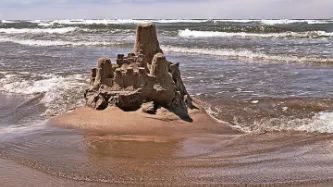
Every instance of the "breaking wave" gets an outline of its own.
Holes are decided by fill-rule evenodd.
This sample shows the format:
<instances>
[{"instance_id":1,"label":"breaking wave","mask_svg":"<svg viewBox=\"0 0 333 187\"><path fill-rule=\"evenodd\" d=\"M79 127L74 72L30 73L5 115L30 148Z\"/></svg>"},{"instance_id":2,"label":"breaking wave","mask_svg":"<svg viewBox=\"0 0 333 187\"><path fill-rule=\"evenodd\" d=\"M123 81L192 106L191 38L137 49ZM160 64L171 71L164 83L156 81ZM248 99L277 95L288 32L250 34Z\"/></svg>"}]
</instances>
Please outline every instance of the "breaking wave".
<instances>
[{"instance_id":1,"label":"breaking wave","mask_svg":"<svg viewBox=\"0 0 333 187\"><path fill-rule=\"evenodd\" d=\"M132 24L149 23L145 20L132 20L128 19L120 20L88 20L78 19L76 20L56 20L52 21L44 20L39 20L29 21L32 23L36 23L40 26L49 27L47 26L60 25L100 25L119 24Z\"/></svg>"},{"instance_id":2,"label":"breaking wave","mask_svg":"<svg viewBox=\"0 0 333 187\"><path fill-rule=\"evenodd\" d=\"M200 20L180 19L176 19L172 20L167 19L155 20L148 19L144 20L126 19L96 20L92 20L76 19L74 20L56 20L52 21L48 20L39 20L29 21L32 23L36 23L40 26L49 27L49 26L58 25L104 25L133 24L157 23L167 24L170 23L202 23L210 21L211 20Z\"/></svg>"},{"instance_id":3,"label":"breaking wave","mask_svg":"<svg viewBox=\"0 0 333 187\"><path fill-rule=\"evenodd\" d=\"M23 45L34 46L46 46L44 47L53 46L87 46L104 47L119 46L124 45L127 43L117 42L105 42L107 41L87 42L82 41L80 42L71 41L53 40L39 40L21 39L17 39L5 37L3 38L0 37L0 42L10 42Z\"/></svg>"},{"instance_id":4,"label":"breaking wave","mask_svg":"<svg viewBox=\"0 0 333 187\"><path fill-rule=\"evenodd\" d=\"M77 19L72 20L33 20L28 22L39 24L38 25L42 26L51 26L59 24L60 25L104 25L127 24L132 24L153 23L157 23L164 24L175 23L173 24L180 23L229 23L227 22L236 23L259 23L265 25L285 25L298 23L315 24L333 24L333 20L292 20L288 19L276 20L267 20L253 19L255 20L247 19L249 20L243 19L230 20L226 19L212 19L214 20L208 19L162 19L158 20L154 19L119 19L97 20L91 20ZM12 22L7 22L10 23Z\"/></svg>"},{"instance_id":5,"label":"breaking wave","mask_svg":"<svg viewBox=\"0 0 333 187\"><path fill-rule=\"evenodd\" d=\"M296 118L285 117L277 118L265 118L261 120L256 121L252 124L243 124L237 123L237 121L235 118L235 125L233 125L234 128L240 130L244 132L259 132L259 133L263 132L286 131L295 131L311 133L333 133L333 112L319 112L311 118L302 119Z\"/></svg>"},{"instance_id":6,"label":"breaking wave","mask_svg":"<svg viewBox=\"0 0 333 187\"><path fill-rule=\"evenodd\" d=\"M179 36L185 38L197 38L218 37L242 37L246 38L248 37L269 38L280 37L287 38L285 37L300 38L307 38L328 37L333 37L333 32L317 31L297 32L293 32L273 33L256 33L236 32L228 32L208 31L199 31L187 29L183 30L179 30L178 33Z\"/></svg>"},{"instance_id":7,"label":"breaking wave","mask_svg":"<svg viewBox=\"0 0 333 187\"><path fill-rule=\"evenodd\" d=\"M266 25L285 25L298 23L315 24L333 24L333 20L292 20L288 19L274 20L269 20L251 19L238 19L234 20L212 20L216 23L221 22L225 22L242 23L248 23L255 22L260 23Z\"/></svg>"},{"instance_id":8,"label":"breaking wave","mask_svg":"<svg viewBox=\"0 0 333 187\"><path fill-rule=\"evenodd\" d=\"M12 23L16 23L14 21L4 20L0 20L0 23L5 23L3 24Z\"/></svg>"},{"instance_id":9,"label":"breaking wave","mask_svg":"<svg viewBox=\"0 0 333 187\"><path fill-rule=\"evenodd\" d=\"M222 111L217 107L212 108L208 103L204 102L204 106L208 114L213 118L218 121L222 123L227 124L234 129L242 132L249 133L254 133L277 132L285 131L292 132L296 132L319 133L333 133L333 112L321 112L317 113L311 118L304 118L304 119L292 117L287 117L283 116L278 118L273 118L265 117L259 120L255 120L252 124L241 122L235 116L233 122L229 123L220 118L219 115Z\"/></svg>"},{"instance_id":10,"label":"breaking wave","mask_svg":"<svg viewBox=\"0 0 333 187\"><path fill-rule=\"evenodd\" d=\"M295 20L284 19L280 20L260 20L261 23L268 25L279 25L292 24L299 23L316 24L332 24L333 22L333 20Z\"/></svg>"},{"instance_id":11,"label":"breaking wave","mask_svg":"<svg viewBox=\"0 0 333 187\"><path fill-rule=\"evenodd\" d=\"M333 59L329 58L325 58L313 56L299 56L284 54L276 55L278 54L268 54L261 52L256 52L248 49L242 48L238 49L222 48L198 48L182 47L166 45L162 45L163 50L166 52L170 52L186 54L199 55L207 55L220 56L252 60L259 60L276 61L289 62L310 63L314 63L329 64L333 63ZM43 46L47 47L54 46L73 47L77 46L94 47L120 47L134 44L129 41L98 41L94 42L84 41L74 41L52 40L38 40L24 39L20 39L5 37L0 37L0 42L10 42L22 45L35 46Z\"/></svg>"},{"instance_id":12,"label":"breaking wave","mask_svg":"<svg viewBox=\"0 0 333 187\"><path fill-rule=\"evenodd\" d=\"M37 34L41 33L56 34L63 34L72 32L77 30L77 28L73 27L67 27L65 28L43 28L45 29L38 28L30 29L24 28L26 29L7 28L0 28L0 33L11 34L19 34L28 33Z\"/></svg>"},{"instance_id":13,"label":"breaking wave","mask_svg":"<svg viewBox=\"0 0 333 187\"><path fill-rule=\"evenodd\" d=\"M259 60L276 61L288 62L309 63L317 63L328 64L333 63L333 59L327 58L328 59L323 58L313 57L301 57L289 55L272 55L259 52L255 52L247 49L219 49L197 48L188 48L184 47L166 46L162 46L163 50L167 52L172 52L188 54L192 54L197 55L195 54L208 55L221 56L237 58L243 58L251 60L255 60L255 59Z\"/></svg>"},{"instance_id":14,"label":"breaking wave","mask_svg":"<svg viewBox=\"0 0 333 187\"><path fill-rule=\"evenodd\" d=\"M78 106L82 106L84 102L82 98L82 94L86 85L87 80L85 76L80 74L72 75L66 77L52 74L38 75L31 74L30 77L35 77L35 79L26 80L19 74L10 74L6 73L5 77L0 80L0 90L9 93L21 94L28 95L33 95L43 93L44 95L41 101L47 108L45 115L54 115L65 112Z\"/></svg>"}]
</instances>

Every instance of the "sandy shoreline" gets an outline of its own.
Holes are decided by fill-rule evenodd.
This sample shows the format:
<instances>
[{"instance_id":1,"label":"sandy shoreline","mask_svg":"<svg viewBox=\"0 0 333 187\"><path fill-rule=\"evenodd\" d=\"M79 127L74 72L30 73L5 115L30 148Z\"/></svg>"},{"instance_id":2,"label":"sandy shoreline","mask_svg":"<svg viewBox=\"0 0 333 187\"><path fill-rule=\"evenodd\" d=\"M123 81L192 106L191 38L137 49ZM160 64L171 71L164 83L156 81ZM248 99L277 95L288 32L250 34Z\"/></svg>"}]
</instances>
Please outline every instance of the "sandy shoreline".
<instances>
[{"instance_id":1,"label":"sandy shoreline","mask_svg":"<svg viewBox=\"0 0 333 187\"><path fill-rule=\"evenodd\" d=\"M112 186L119 186L114 184L96 183L87 182L68 179L63 178L50 175L32 168L24 166L13 161L9 160L1 159L0 157L0 181L2 186L9 187L23 187L21 186L30 187L46 187L44 186L53 187L61 187L65 186L76 187L94 187L99 186L103 187Z\"/></svg>"},{"instance_id":2,"label":"sandy shoreline","mask_svg":"<svg viewBox=\"0 0 333 187\"><path fill-rule=\"evenodd\" d=\"M104 187L113 186L144 186L146 185L130 184L123 184L99 183L79 181L60 177L53 176L37 170L24 166L13 161L0 158L0 166L1 164L0 173L0 177L1 185L8 187L19 187L23 186L30 187L45 187L43 186L54 187L68 186L75 187ZM332 180L328 180L326 181L307 181L291 183L264 184L215 184L216 185L209 184L209 186L218 186L222 185L228 187L276 187L280 186L287 187L328 187L332 186ZM184 183L183 185L178 184L173 184L173 186L188 186ZM162 185L157 181L155 185ZM201 184L200 186L206 186Z\"/></svg>"},{"instance_id":3,"label":"sandy shoreline","mask_svg":"<svg viewBox=\"0 0 333 187\"><path fill-rule=\"evenodd\" d=\"M177 186L191 186L195 185L226 186L315 186L322 187L331 186L330 172L332 164L327 156L331 154L329 148L333 140L331 135L322 135L286 132L282 133L250 134L239 133L226 125L218 122L213 119L202 110L190 113L194 122L186 122L164 113L158 113L155 118L139 111L133 112L124 112L116 108L111 107L103 111L98 111L83 107L72 112L56 117L49 121L50 125L71 130L63 134L58 132L42 134L33 134L24 141L37 141L38 145L25 147L23 151L17 160L10 156L0 158L0 181L7 186L13 187L20 186L81 186L85 187L104 186L164 186L168 185ZM44 142L41 146L39 142Z\"/></svg>"},{"instance_id":4,"label":"sandy shoreline","mask_svg":"<svg viewBox=\"0 0 333 187\"><path fill-rule=\"evenodd\" d=\"M193 122L186 122L165 111L161 110L155 115L146 114L140 111L126 112L114 107L110 107L102 111L98 111L84 106L76 110L56 117L48 121L49 129L26 134L21 138L17 138L3 144L0 150L0 181L6 186L12 187L25 186L81 186L85 187L106 186L191 186L195 185L224 186L313 186L324 187L332 185L331 172L333 165L331 161L331 150L333 139L331 134L313 134L290 132L279 132L259 134L246 134L238 132L227 125L214 120L202 109L190 112Z\"/></svg>"},{"instance_id":5,"label":"sandy shoreline","mask_svg":"<svg viewBox=\"0 0 333 187\"><path fill-rule=\"evenodd\" d=\"M220 123L213 119L201 108L197 110L191 110L190 115L194 122L187 122L180 119L176 116L165 110L159 110L156 115L147 114L139 110L137 111L125 112L116 107L109 107L105 110L100 111L86 107L82 107L74 111L63 115L62 115L50 120L48 123L57 127L78 129L89 132L104 132L116 134L149 134L168 135L177 134L177 132L192 131L190 132L206 131L204 132L210 131L215 133L228 134L239 134L240 132L232 129L227 125Z\"/></svg>"}]
</instances>

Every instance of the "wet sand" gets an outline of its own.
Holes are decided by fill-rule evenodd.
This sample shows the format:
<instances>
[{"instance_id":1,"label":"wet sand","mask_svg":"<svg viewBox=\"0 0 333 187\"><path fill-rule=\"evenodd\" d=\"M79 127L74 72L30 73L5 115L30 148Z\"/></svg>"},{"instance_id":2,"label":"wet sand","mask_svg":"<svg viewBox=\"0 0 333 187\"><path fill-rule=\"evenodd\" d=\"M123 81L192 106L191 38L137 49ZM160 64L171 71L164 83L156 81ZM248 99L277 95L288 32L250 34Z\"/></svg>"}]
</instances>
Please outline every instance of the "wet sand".
<instances>
[{"instance_id":1,"label":"wet sand","mask_svg":"<svg viewBox=\"0 0 333 187\"><path fill-rule=\"evenodd\" d=\"M312 134L291 132L257 133L244 134L232 129L227 125L214 120L202 110L190 113L194 121L190 123L178 119L174 116L161 111L156 115L150 115L139 112L124 112L116 108L109 108L103 111L98 111L84 107L52 119L42 128L36 130L17 133L15 137L1 137L0 156L0 181L6 186L92 186L193 186L201 185L220 186L331 186L333 173L333 135L327 134Z\"/></svg>"},{"instance_id":2,"label":"wet sand","mask_svg":"<svg viewBox=\"0 0 333 187\"><path fill-rule=\"evenodd\" d=\"M159 138L155 139L126 139L126 136L116 136L84 135L84 139L80 140L79 135L71 135L67 132L61 136L51 140L54 142L48 142L40 148L40 143L18 153L13 158L13 155L5 156L7 160L1 159L0 179L5 186L121 186L168 186L182 186L205 185L216 186L220 185L227 186L332 186L332 159L327 148L332 142L332 136L321 137L310 135L285 133L223 137L219 135L205 134L186 135L188 139L179 141ZM45 141L48 139L33 137L39 142Z\"/></svg>"},{"instance_id":3,"label":"wet sand","mask_svg":"<svg viewBox=\"0 0 333 187\"><path fill-rule=\"evenodd\" d=\"M208 115L203 108L188 111L193 121L191 122L183 121L177 116L164 109L159 109L156 115L147 114L139 110L137 111L133 111L125 112L116 107L110 107L103 111L99 111L86 107L82 107L72 112L62 115L50 120L49 124L60 127L79 129L88 132L107 132L117 134L155 134L172 136L179 132L190 131L194 132L201 131L212 131L216 133L227 134L238 134L239 132L230 128L229 126L219 123Z\"/></svg>"},{"instance_id":4,"label":"wet sand","mask_svg":"<svg viewBox=\"0 0 333 187\"><path fill-rule=\"evenodd\" d=\"M98 186L101 187L116 186L121 186L118 184L99 183L79 181L73 180L57 177L52 176L31 168L23 166L12 161L0 159L0 166L1 164L0 173L1 173L0 177L1 185L8 187L19 187L23 186L28 187L42 187L46 186L53 187L67 186L76 187L94 187ZM333 184L330 180L325 182L313 183L308 184L304 183L296 184L263 184L264 185L256 184L250 185L244 184L226 184L222 186L230 187L239 187L246 186L250 187L271 186L280 186L311 187L329 187ZM123 184L122 186L136 186L138 185Z\"/></svg>"},{"instance_id":5,"label":"wet sand","mask_svg":"<svg viewBox=\"0 0 333 187\"><path fill-rule=\"evenodd\" d=\"M68 186L77 187L81 186L86 187L92 186L93 184L60 178L55 177L44 173L34 169L28 168L30 167L25 167L10 160L0 159L0 176L1 186L12 187L19 187L23 186L30 187L59 186ZM102 184L97 186L104 186Z\"/></svg>"}]
</instances>

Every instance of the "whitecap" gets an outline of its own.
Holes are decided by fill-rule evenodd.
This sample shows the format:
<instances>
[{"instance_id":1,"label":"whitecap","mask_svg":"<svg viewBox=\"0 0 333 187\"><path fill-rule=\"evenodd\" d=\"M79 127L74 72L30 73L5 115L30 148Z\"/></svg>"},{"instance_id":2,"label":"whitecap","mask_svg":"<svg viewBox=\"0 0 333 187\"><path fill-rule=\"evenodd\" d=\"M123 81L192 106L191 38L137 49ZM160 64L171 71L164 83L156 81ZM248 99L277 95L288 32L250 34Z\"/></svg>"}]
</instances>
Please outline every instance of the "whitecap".
<instances>
[{"instance_id":1,"label":"whitecap","mask_svg":"<svg viewBox=\"0 0 333 187\"><path fill-rule=\"evenodd\" d=\"M19 34L28 33L37 34L41 33L56 34L63 34L75 31L78 28L72 27L68 27L64 28L42 28L44 29L38 28L30 29L24 28L26 29L8 28L0 28L0 33L11 34Z\"/></svg>"},{"instance_id":2,"label":"whitecap","mask_svg":"<svg viewBox=\"0 0 333 187\"><path fill-rule=\"evenodd\" d=\"M313 117L309 118L299 119L301 118L286 117L284 116L276 118L263 118L254 122L250 124L242 122L239 122L238 118L234 117L233 123L229 123L218 117L222 111L220 107L212 107L209 103L201 102L209 115L216 120L220 122L228 125L232 128L239 131L246 133L253 133L276 132L284 131L295 132L320 133L333 133L333 112L322 111L314 115ZM284 108L285 111L289 108Z\"/></svg>"},{"instance_id":3,"label":"whitecap","mask_svg":"<svg viewBox=\"0 0 333 187\"><path fill-rule=\"evenodd\" d=\"M75 74L67 77L57 75L47 74L39 78L43 79L35 80L26 80L22 78L16 74L6 74L4 78L0 80L0 91L11 93L29 95L41 93L44 93L44 96L41 101L47 108L45 115L55 115L60 113L65 112L78 106L82 106L84 102L82 95L86 86L87 81L85 75L79 74ZM31 77L35 77L32 74Z\"/></svg>"},{"instance_id":4,"label":"whitecap","mask_svg":"<svg viewBox=\"0 0 333 187\"><path fill-rule=\"evenodd\" d=\"M104 41L90 42L83 42L85 41L77 42L72 41L54 40L38 40L24 39L20 39L5 37L0 37L0 42L10 42L23 45L34 46L46 46L44 47L53 46L103 46L101 47L108 46L115 46L123 44L124 43L118 42L109 42Z\"/></svg>"},{"instance_id":5,"label":"whitecap","mask_svg":"<svg viewBox=\"0 0 333 187\"><path fill-rule=\"evenodd\" d=\"M246 49L241 48L239 49L230 49L222 48L218 49L200 48L195 48L179 47L167 45L168 46L162 46L164 52L171 52L187 54L198 55L207 55L222 56L226 57L246 59L253 60L276 61L280 62L280 61L288 63L290 62L307 63L319 63L326 64L333 63L333 59L327 58L328 59L322 58L307 56L309 57L301 57L289 55L283 54L285 55L273 55L267 54L260 52L256 52Z\"/></svg>"},{"instance_id":6,"label":"whitecap","mask_svg":"<svg viewBox=\"0 0 333 187\"><path fill-rule=\"evenodd\" d=\"M94 20L86 19L88 20L82 19L73 19L69 20L52 20L54 21L48 20L33 20L29 22L36 23L40 26L48 27L49 26L58 25L56 24L63 25L110 25L115 24L113 25L130 24L136 24L157 23L165 24L174 23L201 23L210 21L211 20L181 19L159 19L161 20L147 19L140 20L134 19L110 19L98 20Z\"/></svg>"},{"instance_id":7,"label":"whitecap","mask_svg":"<svg viewBox=\"0 0 333 187\"><path fill-rule=\"evenodd\" d=\"M298 38L302 38L323 37L333 37L333 32L317 31L297 32L293 32L273 33L256 33L236 32L228 32L208 31L200 31L194 30L187 29L183 30L179 30L178 32L178 36L180 37L187 38L199 38L220 37L232 37L251 38L255 38L253 37L260 38L276 38L280 37L284 38L289 37Z\"/></svg>"},{"instance_id":8,"label":"whitecap","mask_svg":"<svg viewBox=\"0 0 333 187\"><path fill-rule=\"evenodd\" d=\"M319 112L311 118L307 118L303 119L296 118L294 119L289 117L273 118L266 118L256 121L252 124L244 124L238 123L236 119L235 119L233 127L241 131L250 133L251 132L271 132L288 131L292 131L312 133L333 133L333 112Z\"/></svg>"},{"instance_id":9,"label":"whitecap","mask_svg":"<svg viewBox=\"0 0 333 187\"><path fill-rule=\"evenodd\" d=\"M14 21L4 20L0 20L2 23L16 23Z\"/></svg>"},{"instance_id":10,"label":"whitecap","mask_svg":"<svg viewBox=\"0 0 333 187\"><path fill-rule=\"evenodd\" d=\"M227 20L221 19L217 19L212 21L216 22L214 23L222 22L241 23L260 23L264 25L269 25L273 26L274 25L285 25L298 23L317 24L332 24L333 22L333 20L304 20L286 19L225 19Z\"/></svg>"}]
</instances>

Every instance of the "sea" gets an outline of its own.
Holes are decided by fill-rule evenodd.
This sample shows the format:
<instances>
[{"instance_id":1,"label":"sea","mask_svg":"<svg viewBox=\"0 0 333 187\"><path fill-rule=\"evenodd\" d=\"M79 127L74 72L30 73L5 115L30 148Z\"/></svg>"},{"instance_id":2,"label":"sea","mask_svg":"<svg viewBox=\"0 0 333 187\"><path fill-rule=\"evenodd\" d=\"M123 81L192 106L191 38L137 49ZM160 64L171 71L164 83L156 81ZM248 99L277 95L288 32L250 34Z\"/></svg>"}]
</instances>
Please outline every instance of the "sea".
<instances>
[{"instance_id":1,"label":"sea","mask_svg":"<svg viewBox=\"0 0 333 187\"><path fill-rule=\"evenodd\" d=\"M135 39L136 24L153 23L156 27L161 48L169 61L180 63L181 75L188 91L195 99L199 100L212 118L242 133L246 138L233 137L234 142L233 147L241 146L243 150L224 147L227 151L231 152L225 163L218 159L218 153L225 145L218 144L220 135L214 135L214 145L207 143L207 138L196 137L188 141L177 144L176 149L183 146L198 147L198 154L186 155L180 159L189 159L176 166L192 168L182 176L191 181L191 175L196 175L196 181L212 181L217 184L222 181L229 184L240 183L271 183L330 180L333 175L332 143L333 119L333 20L242 20L208 19L174 20L166 19L156 20L126 19L104 20L0 20L0 158L42 171L54 176L74 180L106 183L114 181L103 175L102 171L95 169L93 177L82 171L93 166L76 161L85 145L71 130L58 129L47 125L48 120L58 115L70 112L85 105L83 94L89 83L90 68L95 66L99 57L108 56L114 64L118 53L126 54L132 52ZM210 163L203 163L203 152L215 160ZM149 181L171 182L159 175ZM124 175L115 182L131 180ZM255 145L267 147L253 152ZM135 181L144 181L144 174L140 178L131 177ZM67 173L63 170L66 166L71 167L71 171ZM122 139L118 146L128 146ZM71 155L69 160L63 161L66 154ZM72 151L66 152L71 147L81 147ZM219 172L221 168L234 174ZM115 162L120 158L108 155ZM75 167L80 168L80 173L75 173ZM253 141L253 147L245 144ZM248 137L259 137L256 141ZM280 147L273 146L275 140ZM267 148L269 141L273 147ZM107 157L105 152L99 157ZM303 173L296 176L295 171ZM128 176L137 176L131 172ZM12 180L7 183L16 184ZM141 165L147 164L147 159ZM57 156L58 151L63 153ZM136 157L130 154L129 158ZM115 142L111 146L117 146ZM232 179L237 176L237 180Z\"/></svg>"}]
</instances>

